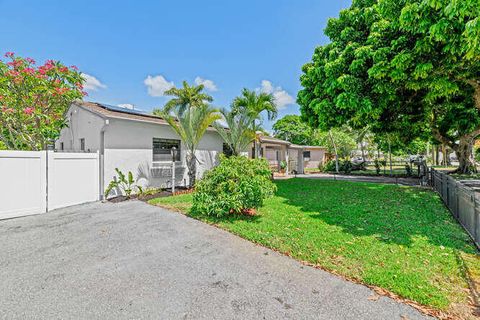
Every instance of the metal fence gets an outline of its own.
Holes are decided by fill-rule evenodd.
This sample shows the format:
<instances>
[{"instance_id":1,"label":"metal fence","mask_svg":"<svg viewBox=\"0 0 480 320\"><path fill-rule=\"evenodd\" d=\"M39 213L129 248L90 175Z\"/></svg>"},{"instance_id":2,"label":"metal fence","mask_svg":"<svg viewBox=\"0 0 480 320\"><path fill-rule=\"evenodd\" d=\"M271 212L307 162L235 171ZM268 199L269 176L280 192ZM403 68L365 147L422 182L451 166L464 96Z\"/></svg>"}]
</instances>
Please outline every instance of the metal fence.
<instances>
[{"instance_id":1,"label":"metal fence","mask_svg":"<svg viewBox=\"0 0 480 320\"><path fill-rule=\"evenodd\" d=\"M431 168L430 171L430 183L434 191L438 193L455 218L457 219L474 241L477 247L480 249L480 194L472 188L446 174Z\"/></svg>"}]
</instances>

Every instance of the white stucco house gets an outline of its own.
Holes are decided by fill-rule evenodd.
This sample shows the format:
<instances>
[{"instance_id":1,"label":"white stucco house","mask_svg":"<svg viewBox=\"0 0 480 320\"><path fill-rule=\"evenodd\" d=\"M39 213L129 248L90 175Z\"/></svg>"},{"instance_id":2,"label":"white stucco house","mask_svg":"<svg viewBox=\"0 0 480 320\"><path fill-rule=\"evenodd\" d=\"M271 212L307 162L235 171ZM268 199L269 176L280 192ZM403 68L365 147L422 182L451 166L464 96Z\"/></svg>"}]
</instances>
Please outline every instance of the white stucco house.
<instances>
[{"instance_id":1,"label":"white stucco house","mask_svg":"<svg viewBox=\"0 0 480 320\"><path fill-rule=\"evenodd\" d=\"M261 134L257 134L257 140L259 156L266 159L269 163L272 170L277 172L280 168L280 163L284 161L287 165L286 172L288 174L293 172L300 173L304 173L305 170L310 168L315 169L326 162L327 152L327 148L320 146L311 146L294 144L288 141L268 136ZM248 152L249 157L253 158L254 151L253 144Z\"/></svg>"},{"instance_id":2,"label":"white stucco house","mask_svg":"<svg viewBox=\"0 0 480 320\"><path fill-rule=\"evenodd\" d=\"M57 151L75 151L98 152L100 156L100 188L102 195L106 187L116 174L115 167L126 173L130 170L139 184L144 186L159 187L168 187L171 182L171 165L172 161L171 150L174 146L178 150L177 155L175 185L183 185L189 182L185 160L186 151L180 138L165 120L160 117L138 111L92 102L74 102L65 115L69 126L62 130L59 138L54 145ZM212 126L207 130L198 147L197 156L199 162L197 166L197 174L200 178L205 171L213 167L217 163L219 153L223 152L224 145L222 139Z\"/></svg>"}]
</instances>

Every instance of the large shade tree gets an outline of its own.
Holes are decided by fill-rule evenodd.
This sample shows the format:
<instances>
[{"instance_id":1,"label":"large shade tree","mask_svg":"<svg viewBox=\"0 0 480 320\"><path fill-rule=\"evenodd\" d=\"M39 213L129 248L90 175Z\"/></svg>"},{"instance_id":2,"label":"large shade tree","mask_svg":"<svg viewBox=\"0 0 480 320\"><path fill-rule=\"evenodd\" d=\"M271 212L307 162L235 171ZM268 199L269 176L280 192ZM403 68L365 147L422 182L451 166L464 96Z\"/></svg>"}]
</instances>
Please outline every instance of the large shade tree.
<instances>
[{"instance_id":1,"label":"large shade tree","mask_svg":"<svg viewBox=\"0 0 480 320\"><path fill-rule=\"evenodd\" d=\"M180 137L185 147L186 153L186 162L188 170L189 184L192 189L195 185L198 159L196 156L196 151L201 139L209 127L222 117L217 110L211 107L208 102L213 100L210 96L201 91L204 89L203 85L195 86L190 86L184 80L182 88L172 88L165 93L174 97L166 103L163 109L154 109L153 114L163 117L170 125Z\"/></svg>"},{"instance_id":2,"label":"large shade tree","mask_svg":"<svg viewBox=\"0 0 480 320\"><path fill-rule=\"evenodd\" d=\"M64 114L74 100L82 98L86 93L82 91L84 79L74 66L68 67L57 61L50 60L38 67L33 59L19 57L10 52L5 55L7 62L0 60L0 149L35 150L43 150L58 137L61 129L67 125Z\"/></svg>"},{"instance_id":3,"label":"large shade tree","mask_svg":"<svg viewBox=\"0 0 480 320\"><path fill-rule=\"evenodd\" d=\"M274 131L274 136L280 139L286 140L290 142L295 144L306 145L312 144L312 135L314 130L306 123L302 121L300 116L296 115L287 115L282 118L276 121L272 127Z\"/></svg>"},{"instance_id":4,"label":"large shade tree","mask_svg":"<svg viewBox=\"0 0 480 320\"><path fill-rule=\"evenodd\" d=\"M316 49L312 61L304 66L301 81L304 89L299 92L298 101L302 109L302 116L314 126L327 127L348 124L354 128L368 125L375 134L395 134L406 143L426 133L432 135L440 142L448 145L455 151L460 163L458 171L465 172L475 170L471 155L471 146L475 137L480 134L480 82L480 47L479 43L480 27L478 0L453 1L441 0L354 0L350 8L341 12L339 18L330 20L325 32L332 42Z\"/></svg>"}]
</instances>

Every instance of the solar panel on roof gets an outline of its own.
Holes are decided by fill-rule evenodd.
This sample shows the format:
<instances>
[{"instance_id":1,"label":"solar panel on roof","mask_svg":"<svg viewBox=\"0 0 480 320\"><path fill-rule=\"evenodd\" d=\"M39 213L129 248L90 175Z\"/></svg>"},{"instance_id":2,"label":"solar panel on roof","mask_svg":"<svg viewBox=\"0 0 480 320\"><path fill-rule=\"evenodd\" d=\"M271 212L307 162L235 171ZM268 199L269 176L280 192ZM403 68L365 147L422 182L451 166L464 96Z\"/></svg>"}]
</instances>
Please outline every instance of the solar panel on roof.
<instances>
[{"instance_id":1,"label":"solar panel on roof","mask_svg":"<svg viewBox=\"0 0 480 320\"><path fill-rule=\"evenodd\" d=\"M140 110L124 108L122 107L105 104L102 103L101 106L108 110L113 111L121 112L136 115L150 115L150 114L144 111Z\"/></svg>"}]
</instances>

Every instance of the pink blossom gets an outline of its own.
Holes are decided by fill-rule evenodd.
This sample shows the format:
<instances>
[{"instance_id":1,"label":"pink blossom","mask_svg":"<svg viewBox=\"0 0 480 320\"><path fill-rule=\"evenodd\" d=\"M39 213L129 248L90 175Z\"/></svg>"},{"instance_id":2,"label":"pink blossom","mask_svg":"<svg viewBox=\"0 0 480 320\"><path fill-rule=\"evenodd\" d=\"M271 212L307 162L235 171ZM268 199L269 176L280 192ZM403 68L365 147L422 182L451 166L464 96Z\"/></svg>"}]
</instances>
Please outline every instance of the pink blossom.
<instances>
[{"instance_id":1,"label":"pink blossom","mask_svg":"<svg viewBox=\"0 0 480 320\"><path fill-rule=\"evenodd\" d=\"M16 68L22 65L22 61L18 59L7 63L7 65L11 66L12 67Z\"/></svg>"},{"instance_id":2,"label":"pink blossom","mask_svg":"<svg viewBox=\"0 0 480 320\"><path fill-rule=\"evenodd\" d=\"M14 55L14 53L12 52L6 52L5 55L5 57L13 57Z\"/></svg>"},{"instance_id":3,"label":"pink blossom","mask_svg":"<svg viewBox=\"0 0 480 320\"><path fill-rule=\"evenodd\" d=\"M68 68L67 67L63 67L58 70L63 73L64 73L68 72Z\"/></svg>"},{"instance_id":4,"label":"pink blossom","mask_svg":"<svg viewBox=\"0 0 480 320\"><path fill-rule=\"evenodd\" d=\"M28 74L32 74L36 71L32 68L26 68L22 71L25 73Z\"/></svg>"},{"instance_id":5,"label":"pink blossom","mask_svg":"<svg viewBox=\"0 0 480 320\"><path fill-rule=\"evenodd\" d=\"M6 75L12 77L17 77L19 74L19 72L14 70L10 70L6 72Z\"/></svg>"},{"instance_id":6,"label":"pink blossom","mask_svg":"<svg viewBox=\"0 0 480 320\"><path fill-rule=\"evenodd\" d=\"M34 59L27 57L25 60L31 64L35 64L36 62Z\"/></svg>"},{"instance_id":7,"label":"pink blossom","mask_svg":"<svg viewBox=\"0 0 480 320\"><path fill-rule=\"evenodd\" d=\"M74 65L70 66L70 68L72 68L74 70L78 70L78 67Z\"/></svg>"},{"instance_id":8,"label":"pink blossom","mask_svg":"<svg viewBox=\"0 0 480 320\"><path fill-rule=\"evenodd\" d=\"M64 93L66 88L55 88L55 91L59 94L63 94Z\"/></svg>"},{"instance_id":9,"label":"pink blossom","mask_svg":"<svg viewBox=\"0 0 480 320\"><path fill-rule=\"evenodd\" d=\"M34 112L34 108L32 107L28 107L23 110L25 114L30 115Z\"/></svg>"},{"instance_id":10,"label":"pink blossom","mask_svg":"<svg viewBox=\"0 0 480 320\"><path fill-rule=\"evenodd\" d=\"M13 113L14 111L14 109L5 107L3 107L2 110L3 112L8 113Z\"/></svg>"}]
</instances>

